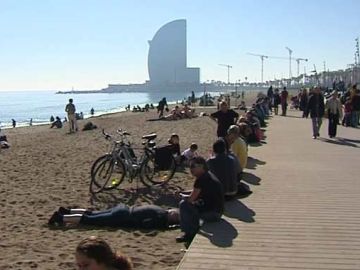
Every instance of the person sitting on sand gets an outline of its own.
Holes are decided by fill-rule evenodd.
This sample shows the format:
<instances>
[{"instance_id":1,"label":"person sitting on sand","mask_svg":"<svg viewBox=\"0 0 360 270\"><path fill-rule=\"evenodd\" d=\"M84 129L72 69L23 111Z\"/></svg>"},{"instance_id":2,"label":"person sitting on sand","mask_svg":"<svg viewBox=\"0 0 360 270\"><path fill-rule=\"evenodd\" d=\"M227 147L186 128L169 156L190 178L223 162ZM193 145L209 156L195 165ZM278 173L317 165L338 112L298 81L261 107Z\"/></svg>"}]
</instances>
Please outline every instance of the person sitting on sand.
<instances>
[{"instance_id":1,"label":"person sitting on sand","mask_svg":"<svg viewBox=\"0 0 360 270\"><path fill-rule=\"evenodd\" d=\"M9 143L8 143L6 135L2 133L1 128L0 131L0 148L5 149L10 147Z\"/></svg>"},{"instance_id":2,"label":"person sitting on sand","mask_svg":"<svg viewBox=\"0 0 360 270\"><path fill-rule=\"evenodd\" d=\"M224 192L224 196L228 197L237 194L237 172L236 170L238 161L232 156L226 152L226 146L225 141L221 138L216 141L213 145L213 150L214 156L207 160L207 164L210 170L219 180L222 184Z\"/></svg>"},{"instance_id":3,"label":"person sitting on sand","mask_svg":"<svg viewBox=\"0 0 360 270\"><path fill-rule=\"evenodd\" d=\"M55 121L51 124L50 128L56 127L57 128L62 128L63 125L61 119L57 116Z\"/></svg>"},{"instance_id":4,"label":"person sitting on sand","mask_svg":"<svg viewBox=\"0 0 360 270\"><path fill-rule=\"evenodd\" d=\"M179 106L176 105L174 109L172 109L169 115L165 116L165 119L168 120L178 120L182 118L181 110L180 110Z\"/></svg>"},{"instance_id":5,"label":"person sitting on sand","mask_svg":"<svg viewBox=\"0 0 360 270\"><path fill-rule=\"evenodd\" d=\"M60 207L51 217L48 222L48 225L53 226L78 225L76 226L87 225L102 227L118 227L141 228L151 229L149 228L166 229L173 225L179 224L179 214L178 209L170 209L166 210L156 205L130 206L132 207L122 204L118 205L109 209L101 211L92 211L85 209L71 209Z\"/></svg>"},{"instance_id":6,"label":"person sitting on sand","mask_svg":"<svg viewBox=\"0 0 360 270\"><path fill-rule=\"evenodd\" d=\"M112 269L115 270L133 270L133 265L131 259L127 256L117 251L116 252L112 250L108 243L104 240L95 236L91 236L84 239L77 245L75 254L76 262L78 269L83 270L87 269L96 270Z\"/></svg>"},{"instance_id":7,"label":"person sitting on sand","mask_svg":"<svg viewBox=\"0 0 360 270\"><path fill-rule=\"evenodd\" d=\"M246 113L247 109L246 104L244 100L243 99L238 107L239 110L244 110Z\"/></svg>"},{"instance_id":8,"label":"person sitting on sand","mask_svg":"<svg viewBox=\"0 0 360 270\"><path fill-rule=\"evenodd\" d=\"M181 155L180 148L180 143L179 145L180 139L178 135L179 134L174 133L173 132L168 141L169 144L168 147L170 150L173 156L175 156L175 158L178 164Z\"/></svg>"},{"instance_id":9,"label":"person sitting on sand","mask_svg":"<svg viewBox=\"0 0 360 270\"><path fill-rule=\"evenodd\" d=\"M194 116L194 110L190 108L187 104L185 104L181 111L182 118L193 118Z\"/></svg>"},{"instance_id":10,"label":"person sitting on sand","mask_svg":"<svg viewBox=\"0 0 360 270\"><path fill-rule=\"evenodd\" d=\"M198 156L197 149L198 149L198 145L194 143L193 142L190 146L190 147L183 151L183 153L181 155L181 160L187 165L189 165L190 161L194 158Z\"/></svg>"},{"instance_id":11,"label":"person sitting on sand","mask_svg":"<svg viewBox=\"0 0 360 270\"><path fill-rule=\"evenodd\" d=\"M196 157L190 161L190 169L191 173L195 178L194 186L190 193L191 194L180 193L182 199L179 205L180 215L180 228L184 234L176 238L176 242L191 242L199 228L199 222L200 218L206 221L219 221L224 210L224 194L222 185L215 175L209 172L207 164L205 159L201 157Z\"/></svg>"}]
</instances>

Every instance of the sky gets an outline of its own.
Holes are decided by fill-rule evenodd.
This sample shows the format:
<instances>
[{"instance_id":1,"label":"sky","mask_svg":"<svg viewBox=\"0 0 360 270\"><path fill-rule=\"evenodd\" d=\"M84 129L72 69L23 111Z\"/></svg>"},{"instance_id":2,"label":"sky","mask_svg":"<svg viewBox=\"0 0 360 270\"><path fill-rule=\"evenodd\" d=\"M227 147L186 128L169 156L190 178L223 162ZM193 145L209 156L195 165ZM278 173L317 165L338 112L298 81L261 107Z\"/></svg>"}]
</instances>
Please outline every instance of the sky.
<instances>
[{"instance_id":1,"label":"sky","mask_svg":"<svg viewBox=\"0 0 360 270\"><path fill-rule=\"evenodd\" d=\"M355 38L360 36L360 0L195 0L26 0L0 0L0 91L25 90L61 90L80 89L85 90L105 88L108 84L123 83L144 83L148 78L147 64L148 42L162 25L177 19L187 19L187 61L189 67L200 67L201 81L216 80L227 81L227 68L218 64L231 65L230 74L230 81L257 81L261 80L261 57L250 56L249 53L288 57L287 46L293 50L293 58L308 58L309 62L301 62L300 73L313 70L314 63L318 71L326 70L343 69L354 62ZM285 59L264 59L264 80L289 77L289 61ZM292 74L297 75L297 63L292 61Z\"/></svg>"}]
</instances>

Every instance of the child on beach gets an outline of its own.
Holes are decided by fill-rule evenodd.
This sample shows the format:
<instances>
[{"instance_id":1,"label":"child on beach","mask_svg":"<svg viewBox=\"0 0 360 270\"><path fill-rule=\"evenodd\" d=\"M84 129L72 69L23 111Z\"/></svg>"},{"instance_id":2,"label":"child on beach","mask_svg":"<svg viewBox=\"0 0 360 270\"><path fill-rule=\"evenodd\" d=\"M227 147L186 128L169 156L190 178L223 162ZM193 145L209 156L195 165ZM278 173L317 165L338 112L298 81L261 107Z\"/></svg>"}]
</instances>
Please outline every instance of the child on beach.
<instances>
[{"instance_id":1,"label":"child on beach","mask_svg":"<svg viewBox=\"0 0 360 270\"><path fill-rule=\"evenodd\" d=\"M181 156L181 161L185 162L186 165L189 165L190 160L198 156L197 150L198 148L197 144L193 143L190 146L190 147L183 151L183 152Z\"/></svg>"},{"instance_id":2,"label":"child on beach","mask_svg":"<svg viewBox=\"0 0 360 270\"><path fill-rule=\"evenodd\" d=\"M180 157L181 156L180 149L179 138L178 134L174 133L170 136L170 137L168 141L171 152L177 161Z\"/></svg>"}]
</instances>

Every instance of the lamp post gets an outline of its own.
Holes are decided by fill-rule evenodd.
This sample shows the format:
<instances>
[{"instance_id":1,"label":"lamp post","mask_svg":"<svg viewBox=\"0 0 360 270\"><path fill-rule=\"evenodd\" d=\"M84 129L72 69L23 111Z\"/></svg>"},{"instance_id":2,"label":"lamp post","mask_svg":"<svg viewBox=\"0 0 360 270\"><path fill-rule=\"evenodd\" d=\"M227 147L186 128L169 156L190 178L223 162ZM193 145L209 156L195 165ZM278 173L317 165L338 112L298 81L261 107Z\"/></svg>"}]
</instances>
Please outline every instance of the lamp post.
<instances>
[{"instance_id":1,"label":"lamp post","mask_svg":"<svg viewBox=\"0 0 360 270\"><path fill-rule=\"evenodd\" d=\"M285 49L287 49L289 53L289 79L291 80L292 76L291 67L291 63L292 59L291 57L293 52L294 51L289 48L289 47L285 47Z\"/></svg>"}]
</instances>

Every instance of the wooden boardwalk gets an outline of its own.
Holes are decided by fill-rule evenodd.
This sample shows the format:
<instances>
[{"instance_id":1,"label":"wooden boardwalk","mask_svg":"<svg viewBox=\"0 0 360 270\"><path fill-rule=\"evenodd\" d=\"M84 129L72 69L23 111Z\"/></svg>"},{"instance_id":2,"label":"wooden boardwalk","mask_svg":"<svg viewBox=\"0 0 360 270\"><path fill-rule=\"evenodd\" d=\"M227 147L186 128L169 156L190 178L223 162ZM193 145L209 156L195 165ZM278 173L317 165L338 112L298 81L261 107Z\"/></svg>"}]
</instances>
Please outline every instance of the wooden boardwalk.
<instances>
[{"instance_id":1,"label":"wooden boardwalk","mask_svg":"<svg viewBox=\"0 0 360 270\"><path fill-rule=\"evenodd\" d=\"M327 139L327 121L323 122L320 139L315 140L311 139L311 119L301 119L299 112L291 112L288 117L277 116L270 119L266 134L266 144L260 147L251 147L249 165L245 176L253 191L252 195L245 199L237 200L227 203L224 218L220 223L206 224L195 238L177 269L181 270L190 269L287 269L360 270L360 129L339 127L337 139Z\"/></svg>"}]
</instances>

